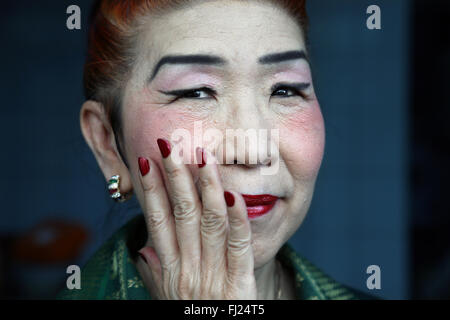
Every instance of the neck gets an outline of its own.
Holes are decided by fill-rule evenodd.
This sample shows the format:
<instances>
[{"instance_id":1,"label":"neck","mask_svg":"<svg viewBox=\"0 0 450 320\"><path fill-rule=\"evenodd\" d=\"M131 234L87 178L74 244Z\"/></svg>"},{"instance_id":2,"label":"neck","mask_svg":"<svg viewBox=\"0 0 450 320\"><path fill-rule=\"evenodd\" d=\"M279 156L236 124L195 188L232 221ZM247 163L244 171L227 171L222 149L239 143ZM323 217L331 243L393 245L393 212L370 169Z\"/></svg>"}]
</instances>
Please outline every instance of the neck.
<instances>
[{"instance_id":1,"label":"neck","mask_svg":"<svg viewBox=\"0 0 450 320\"><path fill-rule=\"evenodd\" d=\"M276 296L278 291L278 283L277 279L279 270L277 270L275 257L271 259L271 260L261 267L254 270L255 277L257 289L257 300L273 300L277 298Z\"/></svg>"}]
</instances>

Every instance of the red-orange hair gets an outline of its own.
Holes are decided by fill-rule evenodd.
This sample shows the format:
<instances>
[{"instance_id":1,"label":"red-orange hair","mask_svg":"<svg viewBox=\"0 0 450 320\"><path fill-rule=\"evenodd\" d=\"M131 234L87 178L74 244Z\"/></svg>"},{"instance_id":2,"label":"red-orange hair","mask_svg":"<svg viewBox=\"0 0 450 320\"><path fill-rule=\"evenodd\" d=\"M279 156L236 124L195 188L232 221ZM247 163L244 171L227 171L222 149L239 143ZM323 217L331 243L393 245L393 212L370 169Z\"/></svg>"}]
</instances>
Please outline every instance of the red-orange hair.
<instances>
[{"instance_id":1,"label":"red-orange hair","mask_svg":"<svg viewBox=\"0 0 450 320\"><path fill-rule=\"evenodd\" d=\"M163 14L168 10L173 10L200 0L97 0L91 13L87 58L84 68L84 90L86 99L100 102L107 111L113 129L116 134L121 133L120 116L121 99L124 86L129 77L135 58L133 51L138 31L139 22L146 16ZM306 0L262 0L270 2L283 9L294 18L306 37L308 23L305 4ZM240 0L244 2L253 0Z\"/></svg>"}]
</instances>

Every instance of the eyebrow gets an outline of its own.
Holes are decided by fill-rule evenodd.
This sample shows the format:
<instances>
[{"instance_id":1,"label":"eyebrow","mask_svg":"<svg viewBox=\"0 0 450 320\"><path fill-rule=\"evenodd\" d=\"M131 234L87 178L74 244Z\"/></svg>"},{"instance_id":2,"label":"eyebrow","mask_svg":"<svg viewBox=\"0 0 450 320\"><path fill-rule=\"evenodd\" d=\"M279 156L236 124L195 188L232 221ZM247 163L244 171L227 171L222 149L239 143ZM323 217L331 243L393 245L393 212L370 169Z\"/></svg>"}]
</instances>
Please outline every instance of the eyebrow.
<instances>
[{"instance_id":1,"label":"eyebrow","mask_svg":"<svg viewBox=\"0 0 450 320\"><path fill-rule=\"evenodd\" d=\"M171 55L165 56L158 61L154 68L149 81L150 82L154 79L161 67L165 64L196 64L207 65L222 66L228 64L227 60L219 56L214 55L202 54L194 54L190 55ZM294 50L288 51L268 54L258 58L258 63L262 65L266 65L275 64L287 61L303 59L309 62L309 61L304 50Z\"/></svg>"}]
</instances>

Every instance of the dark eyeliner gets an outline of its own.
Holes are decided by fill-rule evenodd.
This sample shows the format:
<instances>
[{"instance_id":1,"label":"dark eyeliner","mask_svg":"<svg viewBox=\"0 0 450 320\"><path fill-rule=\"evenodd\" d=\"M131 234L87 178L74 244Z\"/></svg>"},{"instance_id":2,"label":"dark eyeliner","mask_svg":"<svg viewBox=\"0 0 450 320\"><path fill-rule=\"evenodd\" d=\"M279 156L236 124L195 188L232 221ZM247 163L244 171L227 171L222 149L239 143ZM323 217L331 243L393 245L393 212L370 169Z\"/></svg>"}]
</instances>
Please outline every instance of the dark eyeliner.
<instances>
[{"instance_id":1,"label":"dark eyeliner","mask_svg":"<svg viewBox=\"0 0 450 320\"><path fill-rule=\"evenodd\" d=\"M157 90L161 93L179 98L186 96L189 92L190 93L198 91L204 91L210 94L216 94L215 90L212 89L207 87L201 87L199 88L185 89L168 91Z\"/></svg>"},{"instance_id":2,"label":"dark eyeliner","mask_svg":"<svg viewBox=\"0 0 450 320\"><path fill-rule=\"evenodd\" d=\"M297 94L305 98L305 95L303 91L310 87L310 83L276 83L278 84L274 84L271 88L271 91L272 93L277 90L284 89L291 89L295 91L296 91Z\"/></svg>"}]
</instances>

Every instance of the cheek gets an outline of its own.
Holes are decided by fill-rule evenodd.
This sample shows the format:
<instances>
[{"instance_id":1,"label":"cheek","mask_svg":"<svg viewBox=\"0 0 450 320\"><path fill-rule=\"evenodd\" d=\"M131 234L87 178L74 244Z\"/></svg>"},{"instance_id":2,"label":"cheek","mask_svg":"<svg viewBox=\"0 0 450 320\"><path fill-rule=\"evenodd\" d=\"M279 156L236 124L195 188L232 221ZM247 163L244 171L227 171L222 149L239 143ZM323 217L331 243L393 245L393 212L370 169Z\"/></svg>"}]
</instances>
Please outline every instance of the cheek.
<instances>
[{"instance_id":1,"label":"cheek","mask_svg":"<svg viewBox=\"0 0 450 320\"><path fill-rule=\"evenodd\" d=\"M163 138L171 140L172 134L178 130L187 130L192 135L194 120L189 114L179 111L157 110L143 107L125 119L126 123L134 124L125 128L124 133L126 141L128 154L134 155L138 157L143 156L158 160L161 156L157 144L157 138Z\"/></svg>"},{"instance_id":2,"label":"cheek","mask_svg":"<svg viewBox=\"0 0 450 320\"><path fill-rule=\"evenodd\" d=\"M165 174L163 168L161 155L157 143L157 138L165 138L177 144L181 141L179 135L176 141L173 134L182 131L186 132L186 140L189 144L190 152L183 150L183 163L194 163L195 146L190 138L194 136L194 123L202 119L192 114L192 112L152 106L143 104L143 105L133 108L133 112L124 112L123 117L124 125L124 135L126 155L130 163L132 175L139 174L137 162L138 157L143 157L150 158L157 163L165 179ZM189 145L180 142L180 148L173 148L172 153L176 152ZM190 165L189 168L194 177L196 176L196 165Z\"/></svg>"},{"instance_id":3,"label":"cheek","mask_svg":"<svg viewBox=\"0 0 450 320\"><path fill-rule=\"evenodd\" d=\"M294 176L305 178L315 178L319 170L323 156L325 141L325 132L324 123L319 104L315 102L306 109L300 110L298 113L289 115L289 120L283 123L280 129L280 150L281 156Z\"/></svg>"}]
</instances>

